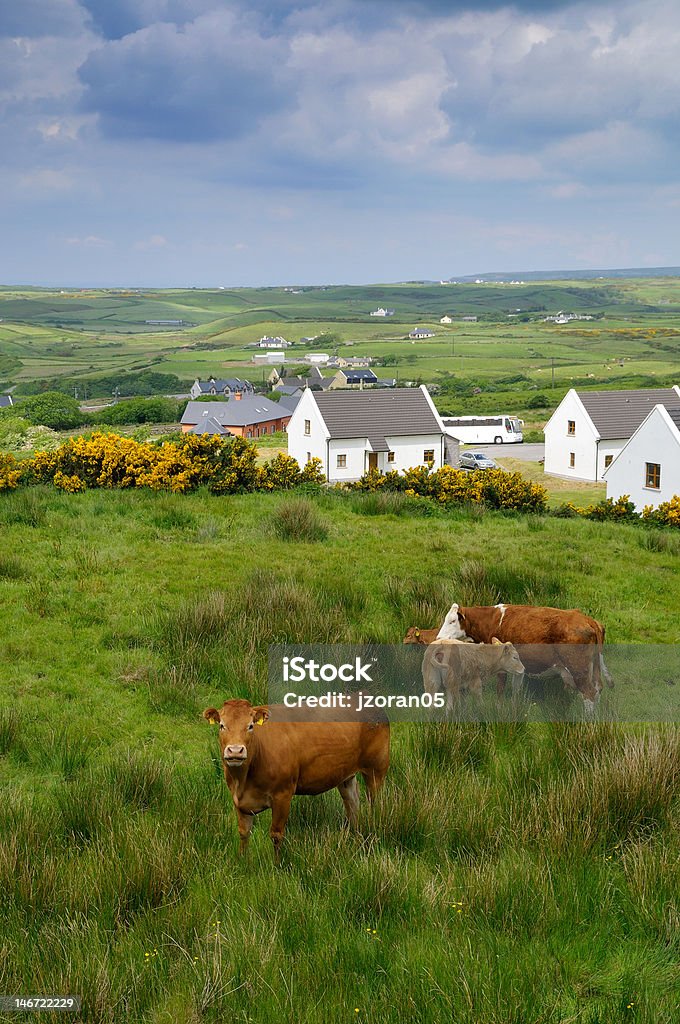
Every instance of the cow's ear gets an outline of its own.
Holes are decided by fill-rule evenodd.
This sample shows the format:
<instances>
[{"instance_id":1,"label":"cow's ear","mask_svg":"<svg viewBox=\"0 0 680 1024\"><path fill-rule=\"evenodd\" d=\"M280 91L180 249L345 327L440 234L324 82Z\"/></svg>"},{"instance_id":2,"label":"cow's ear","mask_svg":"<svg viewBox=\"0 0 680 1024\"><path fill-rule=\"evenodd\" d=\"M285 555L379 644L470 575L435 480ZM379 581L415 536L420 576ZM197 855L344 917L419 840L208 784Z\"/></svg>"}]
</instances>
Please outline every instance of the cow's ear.
<instances>
[{"instance_id":1,"label":"cow's ear","mask_svg":"<svg viewBox=\"0 0 680 1024\"><path fill-rule=\"evenodd\" d=\"M208 708L203 712L203 716L206 720L212 724L219 724L220 720L220 716L218 710L214 708Z\"/></svg>"},{"instance_id":2,"label":"cow's ear","mask_svg":"<svg viewBox=\"0 0 680 1024\"><path fill-rule=\"evenodd\" d=\"M257 725L263 725L265 721L269 718L269 709L265 706L260 706L253 709L253 723Z\"/></svg>"},{"instance_id":3,"label":"cow's ear","mask_svg":"<svg viewBox=\"0 0 680 1024\"><path fill-rule=\"evenodd\" d=\"M491 643L496 645L500 645L501 643L501 641L496 637L492 637Z\"/></svg>"}]
</instances>

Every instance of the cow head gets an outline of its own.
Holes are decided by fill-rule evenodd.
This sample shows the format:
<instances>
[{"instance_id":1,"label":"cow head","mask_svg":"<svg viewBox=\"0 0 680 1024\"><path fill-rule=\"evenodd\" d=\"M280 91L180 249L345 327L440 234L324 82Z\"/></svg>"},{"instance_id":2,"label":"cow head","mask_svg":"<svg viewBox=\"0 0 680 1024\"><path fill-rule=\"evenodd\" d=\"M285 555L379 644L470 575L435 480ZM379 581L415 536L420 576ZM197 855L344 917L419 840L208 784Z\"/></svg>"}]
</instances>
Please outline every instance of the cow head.
<instances>
[{"instance_id":1,"label":"cow head","mask_svg":"<svg viewBox=\"0 0 680 1024\"><path fill-rule=\"evenodd\" d=\"M501 653L498 669L517 676L525 674L525 667L520 658L514 646L511 642L502 643L498 638L493 637L491 643L503 649Z\"/></svg>"},{"instance_id":2,"label":"cow head","mask_svg":"<svg viewBox=\"0 0 680 1024\"><path fill-rule=\"evenodd\" d=\"M203 717L211 723L219 724L219 740L224 764L232 769L246 766L253 743L253 736L256 726L261 725L269 718L269 709L264 706L252 706L247 700L231 700L225 702L221 709L209 708L203 712Z\"/></svg>"},{"instance_id":3,"label":"cow head","mask_svg":"<svg viewBox=\"0 0 680 1024\"><path fill-rule=\"evenodd\" d=\"M465 615L461 612L458 604L454 603L449 610L440 629L437 639L447 639L464 640L468 637L465 631Z\"/></svg>"},{"instance_id":4,"label":"cow head","mask_svg":"<svg viewBox=\"0 0 680 1024\"><path fill-rule=\"evenodd\" d=\"M423 640L421 637L421 631L420 627L412 626L408 630L403 640L403 644L423 644Z\"/></svg>"}]
</instances>

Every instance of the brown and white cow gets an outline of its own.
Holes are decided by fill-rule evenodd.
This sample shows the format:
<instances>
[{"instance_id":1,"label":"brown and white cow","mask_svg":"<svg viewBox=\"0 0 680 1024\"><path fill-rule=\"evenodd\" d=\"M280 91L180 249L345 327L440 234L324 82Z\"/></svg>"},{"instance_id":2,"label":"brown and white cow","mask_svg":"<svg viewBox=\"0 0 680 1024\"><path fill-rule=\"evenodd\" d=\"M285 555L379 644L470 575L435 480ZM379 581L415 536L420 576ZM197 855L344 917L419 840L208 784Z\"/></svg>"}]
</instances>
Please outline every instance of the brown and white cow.
<instances>
[{"instance_id":1,"label":"brown and white cow","mask_svg":"<svg viewBox=\"0 0 680 1024\"><path fill-rule=\"evenodd\" d=\"M596 620L576 609L566 610L547 607L517 605L475 606L462 607L454 603L449 611L439 632L439 639L471 639L476 643L487 643L494 637L521 646L521 656L528 674L539 675L549 671L559 674L567 688L576 689L583 698L586 714L592 714L601 690L602 678L611 686L612 682L603 660L604 627Z\"/></svg>"},{"instance_id":2,"label":"brown and white cow","mask_svg":"<svg viewBox=\"0 0 680 1024\"><path fill-rule=\"evenodd\" d=\"M469 692L478 698L481 694L483 681L499 672L507 673L520 682L524 674L524 666L513 644L509 642L503 643L494 637L489 644L474 644L454 639L438 639L428 646L422 662L424 692L433 694L443 690L447 696L447 709L450 713L462 692Z\"/></svg>"},{"instance_id":3,"label":"brown and white cow","mask_svg":"<svg viewBox=\"0 0 680 1024\"><path fill-rule=\"evenodd\" d=\"M286 721L286 709L279 707L252 706L247 700L227 700L221 709L209 708L202 713L209 722L218 724L224 776L231 793L237 817L241 854L246 851L255 815L269 808L273 811L270 832L277 862L293 795L316 795L338 787L350 825L356 826L359 802L356 773L363 775L371 801L383 783L389 764L390 730L387 721L325 721L321 711L318 720Z\"/></svg>"}]
</instances>

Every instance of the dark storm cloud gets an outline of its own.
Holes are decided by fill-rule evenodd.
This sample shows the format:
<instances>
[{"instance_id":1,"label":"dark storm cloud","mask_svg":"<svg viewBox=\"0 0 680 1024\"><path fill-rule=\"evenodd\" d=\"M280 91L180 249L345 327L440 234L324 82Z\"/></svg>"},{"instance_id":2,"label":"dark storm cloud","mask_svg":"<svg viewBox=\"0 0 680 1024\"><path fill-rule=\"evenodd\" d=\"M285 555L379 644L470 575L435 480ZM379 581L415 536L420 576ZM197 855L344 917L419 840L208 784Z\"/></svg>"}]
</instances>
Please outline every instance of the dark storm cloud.
<instances>
[{"instance_id":1,"label":"dark storm cloud","mask_svg":"<svg viewBox=\"0 0 680 1024\"><path fill-rule=\"evenodd\" d=\"M183 31L169 24L157 24L119 41L112 41L92 53L79 70L80 81L86 86L81 109L99 114L101 131L110 137L125 138L145 137L182 142L204 142L238 138L255 130L263 117L279 111L289 103L282 68L281 44L276 40L263 38L250 26L231 17L209 18L195 21Z\"/></svg>"}]
</instances>

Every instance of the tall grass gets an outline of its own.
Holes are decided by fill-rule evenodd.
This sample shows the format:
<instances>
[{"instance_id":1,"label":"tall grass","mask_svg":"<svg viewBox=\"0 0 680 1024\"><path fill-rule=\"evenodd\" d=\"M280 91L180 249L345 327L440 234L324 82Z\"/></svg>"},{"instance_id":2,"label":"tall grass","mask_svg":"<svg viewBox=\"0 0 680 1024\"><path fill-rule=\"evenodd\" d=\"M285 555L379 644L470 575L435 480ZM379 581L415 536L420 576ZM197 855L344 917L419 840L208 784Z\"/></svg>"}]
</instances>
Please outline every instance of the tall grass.
<instances>
[{"instance_id":1,"label":"tall grass","mask_svg":"<svg viewBox=\"0 0 680 1024\"><path fill-rule=\"evenodd\" d=\"M315 542L325 540L328 535L328 527L320 516L314 503L307 498L292 498L282 502L272 516L271 522L274 533L280 540L299 542Z\"/></svg>"}]
</instances>

